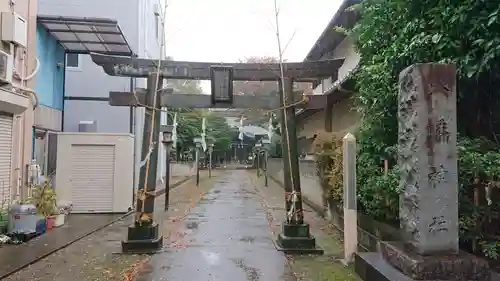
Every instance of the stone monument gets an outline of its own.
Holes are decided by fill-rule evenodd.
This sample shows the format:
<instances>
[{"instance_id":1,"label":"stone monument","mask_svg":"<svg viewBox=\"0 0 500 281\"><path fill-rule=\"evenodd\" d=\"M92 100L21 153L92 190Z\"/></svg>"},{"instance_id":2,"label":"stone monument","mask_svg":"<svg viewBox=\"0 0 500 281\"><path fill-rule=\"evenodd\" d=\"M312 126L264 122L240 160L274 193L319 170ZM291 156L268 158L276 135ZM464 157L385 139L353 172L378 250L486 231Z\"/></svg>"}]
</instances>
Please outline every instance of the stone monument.
<instances>
[{"instance_id":1,"label":"stone monument","mask_svg":"<svg viewBox=\"0 0 500 281\"><path fill-rule=\"evenodd\" d=\"M487 262L472 255L459 250L457 141L456 78L456 70L455 65L430 63L412 65L401 72L399 80L398 121L398 165L401 173L400 184L401 192L399 206L401 228L403 232L404 242L381 242L380 249L383 263L390 265L383 269L379 269L381 262L375 255L365 257L358 255L366 264L371 263L372 270L361 270L361 275L373 272L372 278L367 280L417 280L464 281L468 280L483 281L490 280L490 274ZM377 273L380 278L373 278Z\"/></svg>"},{"instance_id":2,"label":"stone monument","mask_svg":"<svg viewBox=\"0 0 500 281\"><path fill-rule=\"evenodd\" d=\"M407 243L383 243L382 254L387 261L406 275L417 280L489 280L489 272L487 263L459 250L457 141L456 78L456 69L454 65L429 63L413 65L400 72L399 83L400 91L399 96L398 115L399 125L398 164L401 170L400 186L402 191L400 198L400 223Z\"/></svg>"},{"instance_id":3,"label":"stone monument","mask_svg":"<svg viewBox=\"0 0 500 281\"><path fill-rule=\"evenodd\" d=\"M447 253L454 254L458 253L458 190L456 112L455 69L452 65L421 64L411 66L400 73L400 88L398 112L399 131L398 136L398 164L401 170L400 187L403 192L400 197L400 217L401 227L417 253L423 255L438 253Z\"/></svg>"}]
</instances>

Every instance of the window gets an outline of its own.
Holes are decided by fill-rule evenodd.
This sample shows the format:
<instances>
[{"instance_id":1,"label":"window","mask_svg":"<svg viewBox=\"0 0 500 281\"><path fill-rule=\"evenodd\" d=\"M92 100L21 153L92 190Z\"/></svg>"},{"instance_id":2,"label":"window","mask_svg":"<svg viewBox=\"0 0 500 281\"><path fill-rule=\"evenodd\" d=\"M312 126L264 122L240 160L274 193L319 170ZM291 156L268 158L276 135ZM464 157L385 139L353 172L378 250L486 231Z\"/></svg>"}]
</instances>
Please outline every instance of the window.
<instances>
[{"instance_id":1,"label":"window","mask_svg":"<svg viewBox=\"0 0 500 281\"><path fill-rule=\"evenodd\" d=\"M79 62L79 54L67 54L66 57L66 65L67 67L78 68L80 67Z\"/></svg>"}]
</instances>

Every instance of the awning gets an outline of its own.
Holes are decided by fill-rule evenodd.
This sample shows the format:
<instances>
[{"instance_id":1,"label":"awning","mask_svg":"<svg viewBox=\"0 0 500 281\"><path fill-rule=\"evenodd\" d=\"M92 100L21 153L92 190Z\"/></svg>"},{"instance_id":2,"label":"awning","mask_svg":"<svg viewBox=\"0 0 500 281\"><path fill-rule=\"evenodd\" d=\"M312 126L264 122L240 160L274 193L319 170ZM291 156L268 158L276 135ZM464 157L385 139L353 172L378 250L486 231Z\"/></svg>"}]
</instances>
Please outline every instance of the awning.
<instances>
[{"instance_id":1,"label":"awning","mask_svg":"<svg viewBox=\"0 0 500 281\"><path fill-rule=\"evenodd\" d=\"M37 18L37 22L43 26L51 35L55 37L68 53L86 54L93 53L98 53L110 55L131 56L133 53L116 20L101 18L73 17L53 16L39 16Z\"/></svg>"},{"instance_id":2,"label":"awning","mask_svg":"<svg viewBox=\"0 0 500 281\"><path fill-rule=\"evenodd\" d=\"M350 96L355 89L355 81L353 75L360 65L358 63L351 71L340 80L335 81L330 88L329 88L320 95L330 95L335 93L336 94L335 98L339 100L345 98L346 96ZM324 109L314 109L302 108L295 111L296 116L301 116L305 118ZM304 115L307 111L310 115Z\"/></svg>"}]
</instances>

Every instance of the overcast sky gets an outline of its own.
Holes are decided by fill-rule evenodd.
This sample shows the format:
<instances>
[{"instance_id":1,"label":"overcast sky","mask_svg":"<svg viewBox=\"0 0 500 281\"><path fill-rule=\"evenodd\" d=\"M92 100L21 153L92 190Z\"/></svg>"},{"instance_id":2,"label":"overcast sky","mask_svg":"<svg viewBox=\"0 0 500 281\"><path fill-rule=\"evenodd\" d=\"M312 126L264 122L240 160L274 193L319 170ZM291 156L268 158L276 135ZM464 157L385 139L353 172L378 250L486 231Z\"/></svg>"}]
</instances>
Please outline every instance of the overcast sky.
<instances>
[{"instance_id":1,"label":"overcast sky","mask_svg":"<svg viewBox=\"0 0 500 281\"><path fill-rule=\"evenodd\" d=\"M166 19L166 54L177 60L227 62L232 62L252 56L279 56L275 31L274 0L167 0L168 4ZM342 0L279 0L280 11L279 18L281 39L284 45L290 41L283 57L290 61L302 61L337 10ZM207 84L203 82L203 88L208 90ZM295 32L293 39L289 40Z\"/></svg>"}]
</instances>

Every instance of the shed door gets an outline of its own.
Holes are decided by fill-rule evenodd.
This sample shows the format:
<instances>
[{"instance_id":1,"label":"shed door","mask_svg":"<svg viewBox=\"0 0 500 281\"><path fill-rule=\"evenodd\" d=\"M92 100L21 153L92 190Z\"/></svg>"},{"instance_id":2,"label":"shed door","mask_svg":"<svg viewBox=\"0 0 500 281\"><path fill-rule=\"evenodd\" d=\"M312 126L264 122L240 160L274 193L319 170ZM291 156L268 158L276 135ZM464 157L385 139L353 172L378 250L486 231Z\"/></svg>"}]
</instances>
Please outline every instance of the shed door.
<instances>
[{"instance_id":1,"label":"shed door","mask_svg":"<svg viewBox=\"0 0 500 281\"><path fill-rule=\"evenodd\" d=\"M86 213L90 212L101 213L109 213L113 212L114 167L115 165L115 147L112 145L72 145L71 166L72 164L70 179L72 184L71 189L71 195L74 213Z\"/></svg>"},{"instance_id":2,"label":"shed door","mask_svg":"<svg viewBox=\"0 0 500 281\"><path fill-rule=\"evenodd\" d=\"M11 170L12 148L12 139L13 123L13 119L12 115L7 115L3 113L0 113L0 208L6 207L10 202L12 197L11 192Z\"/></svg>"}]
</instances>

